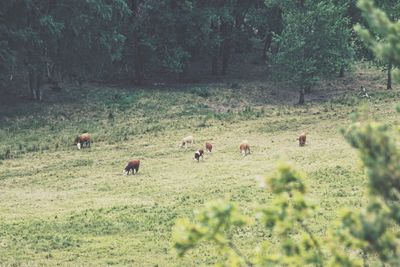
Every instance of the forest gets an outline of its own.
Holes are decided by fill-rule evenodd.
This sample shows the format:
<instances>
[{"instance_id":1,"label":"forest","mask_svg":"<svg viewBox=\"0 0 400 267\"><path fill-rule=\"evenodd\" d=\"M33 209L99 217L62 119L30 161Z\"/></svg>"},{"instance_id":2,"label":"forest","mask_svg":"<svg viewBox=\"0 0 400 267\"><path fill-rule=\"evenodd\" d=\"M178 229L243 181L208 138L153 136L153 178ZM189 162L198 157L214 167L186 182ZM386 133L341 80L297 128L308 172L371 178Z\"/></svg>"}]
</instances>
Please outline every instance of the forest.
<instances>
[{"instance_id":1,"label":"forest","mask_svg":"<svg viewBox=\"0 0 400 267\"><path fill-rule=\"evenodd\" d=\"M354 24L366 22L353 0L318 1L228 0L209 1L149 0L84 1L80 0L65 1L21 0L17 1L2 1L0 8L1 29L0 60L1 86L9 88L11 83L25 82L30 89L30 98L41 101L45 84L57 88L64 82L99 81L103 82L122 81L136 85L167 82L184 83L206 81L209 75L217 76L226 75L230 72L230 65L241 57L252 55L252 62L266 65L265 75L288 82L299 95L299 103L304 103L304 95L320 78L343 76L354 61L361 60L375 61L374 56L360 40L353 30ZM399 18L399 1L379 1L379 6L388 13L391 19ZM376 59L376 64L388 72L387 88L391 88L391 72L394 63ZM20 81L14 81L19 76Z\"/></svg>"},{"instance_id":2,"label":"forest","mask_svg":"<svg viewBox=\"0 0 400 267\"><path fill-rule=\"evenodd\" d=\"M1 0L0 9L0 266L281 266L400 266L400 153L399 149L400 113L398 82L400 78L400 0Z\"/></svg>"}]
</instances>

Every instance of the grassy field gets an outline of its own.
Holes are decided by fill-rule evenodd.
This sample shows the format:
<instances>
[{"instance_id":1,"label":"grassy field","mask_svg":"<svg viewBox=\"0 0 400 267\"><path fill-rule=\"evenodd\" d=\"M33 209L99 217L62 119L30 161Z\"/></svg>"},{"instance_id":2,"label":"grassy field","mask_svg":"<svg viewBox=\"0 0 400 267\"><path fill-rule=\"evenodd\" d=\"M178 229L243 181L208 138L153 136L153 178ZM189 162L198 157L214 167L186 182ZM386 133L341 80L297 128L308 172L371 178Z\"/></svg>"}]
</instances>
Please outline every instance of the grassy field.
<instances>
[{"instance_id":1,"label":"grassy field","mask_svg":"<svg viewBox=\"0 0 400 267\"><path fill-rule=\"evenodd\" d=\"M73 265L192 266L213 263L218 256L212 246L204 245L181 258L176 257L171 245L171 230L178 217L193 216L192 211L211 199L231 198L247 213L253 212L257 202L268 204L272 196L258 187L256 177L271 172L278 161L287 161L306 174L309 197L321 206L312 222L312 230L318 235L324 236L328 226L337 216L337 209L344 206L359 207L363 204L366 181L356 153L342 138L339 129L350 124L350 115L362 105L370 118L397 124L399 119L394 108L400 94L396 91L384 91L384 74L368 69L356 69L351 75L343 79L326 82L309 95L309 102L304 106L293 105L297 98L297 94L279 85L261 81L256 82L240 81L193 85L146 88L111 87L90 85L54 93L45 104L24 103L1 106L0 112L0 265L35 266ZM235 239L247 254L261 241L271 237L257 225L236 233ZM78 151L73 144L74 135L87 131L91 132L94 140L91 148ZM123 176L122 171L127 161L138 157L142 162L138 176ZM214 151L205 155L204 161L197 163L192 160L194 150L204 145L207 140L214 145ZM180 140L187 135L194 135L197 144L187 150L178 148ZM238 146L243 139L247 139L253 153L245 158L240 155ZM308 141L305 147L299 148L295 137L302 131L308 132ZM360 85L366 86L372 99L360 98ZM58 94L62 94L63 104L58 103Z\"/></svg>"}]
</instances>

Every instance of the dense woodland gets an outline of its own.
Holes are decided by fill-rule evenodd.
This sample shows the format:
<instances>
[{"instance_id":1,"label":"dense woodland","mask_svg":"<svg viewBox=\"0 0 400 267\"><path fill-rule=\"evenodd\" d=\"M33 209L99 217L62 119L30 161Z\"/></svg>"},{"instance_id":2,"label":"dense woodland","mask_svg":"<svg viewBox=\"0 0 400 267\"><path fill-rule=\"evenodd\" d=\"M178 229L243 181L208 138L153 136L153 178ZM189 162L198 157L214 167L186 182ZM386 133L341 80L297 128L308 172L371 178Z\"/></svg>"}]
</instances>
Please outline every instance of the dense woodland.
<instances>
[{"instance_id":1,"label":"dense woodland","mask_svg":"<svg viewBox=\"0 0 400 267\"><path fill-rule=\"evenodd\" d=\"M229 74L231 63L240 55L257 54L259 61L266 66L265 72L275 79L287 81L290 86L299 93L299 103L304 103L304 95L320 78L343 76L355 60L371 60L388 72L387 88L391 89L391 71L394 63L375 59L354 32L353 27L356 23L365 24L355 0L300 0L296 1L258 0L184 0L60 0L5 0L0 2L0 78L2 90L10 90L10 84L18 77L28 85L32 99L42 101L42 88L46 83L57 89L65 82L104 81L102 82L123 81L135 84L146 84L165 81L182 82L191 82L194 73L208 73L216 76ZM377 3L394 20L400 15L400 4L394 0L382 0Z\"/></svg>"}]
</instances>

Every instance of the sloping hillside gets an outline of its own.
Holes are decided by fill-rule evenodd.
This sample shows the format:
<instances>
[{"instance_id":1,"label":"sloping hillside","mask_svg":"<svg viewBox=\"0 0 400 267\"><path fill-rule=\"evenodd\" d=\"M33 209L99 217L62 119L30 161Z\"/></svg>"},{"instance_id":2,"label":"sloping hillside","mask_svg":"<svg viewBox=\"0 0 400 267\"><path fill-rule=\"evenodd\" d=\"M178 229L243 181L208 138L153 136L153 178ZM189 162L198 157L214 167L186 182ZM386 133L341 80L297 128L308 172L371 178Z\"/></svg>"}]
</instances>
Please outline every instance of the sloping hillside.
<instances>
[{"instance_id":1,"label":"sloping hillside","mask_svg":"<svg viewBox=\"0 0 400 267\"><path fill-rule=\"evenodd\" d=\"M212 262L217 256L212 247L202 247L181 259L177 258L170 244L171 229L178 217L191 216L192 210L213 199L226 197L238 202L240 207L250 213L254 210L255 202L268 202L271 197L258 187L256 177L270 172L279 160L288 161L305 173L310 197L321 206L312 231L322 236L329 222L336 217L336 209L342 206L358 207L363 204L365 179L356 154L344 140L338 130L350 123L352 113L362 107L370 118L397 124L399 119L393 109L400 93L381 89L385 75L374 70L356 68L353 74L343 79L324 82L312 91L305 106L295 106L297 93L265 81L251 82L240 80L223 81L219 83L181 86L167 85L149 88L129 88L88 85L78 88L67 88L58 93L46 103L40 104L28 102L16 105L2 105L0 112L0 198L0 263L8 265L75 265L192 266ZM268 238L268 234L255 227L235 234L243 246ZM78 151L73 142L75 135L87 131L93 134L92 148ZM127 161L138 157L142 162L138 176L122 176L122 170ZM202 147L207 140L216 147L199 164L192 160L195 149ZM195 136L196 144L187 150L178 148L180 140L187 135ZM253 153L245 158L239 154L239 144L246 138ZM308 132L307 146L300 148L295 139L303 131ZM371 98L360 97L360 86L366 87ZM63 94L64 103L56 102L58 94Z\"/></svg>"}]
</instances>

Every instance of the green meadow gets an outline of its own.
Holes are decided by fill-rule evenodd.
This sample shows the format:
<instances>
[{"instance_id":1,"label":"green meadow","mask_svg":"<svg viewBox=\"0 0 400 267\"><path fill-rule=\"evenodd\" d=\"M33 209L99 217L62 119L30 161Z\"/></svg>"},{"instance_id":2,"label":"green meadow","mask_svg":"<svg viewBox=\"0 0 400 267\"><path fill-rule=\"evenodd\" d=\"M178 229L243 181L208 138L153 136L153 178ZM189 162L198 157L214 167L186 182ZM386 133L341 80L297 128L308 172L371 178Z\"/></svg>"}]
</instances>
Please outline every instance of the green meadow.
<instances>
[{"instance_id":1,"label":"green meadow","mask_svg":"<svg viewBox=\"0 0 400 267\"><path fill-rule=\"evenodd\" d=\"M385 74L365 67L356 69L345 78L323 82L308 95L304 106L295 105L298 93L278 83L240 80L207 84L171 85L137 88L88 84L75 88L65 88L60 92L49 92L50 101L42 103L29 102L0 106L0 266L94 266L117 265L146 266L196 266L213 263L220 257L213 246L204 244L179 259L172 247L171 234L176 220L181 217L193 217L193 210L200 208L208 201L221 198L231 199L247 214L254 213L258 202L268 205L273 196L259 186L258 178L270 173L279 161L289 162L304 174L309 198L319 206L315 217L309 222L314 233L323 238L342 207L360 207L365 204L366 178L356 152L345 141L340 132L351 123L352 113L362 109L366 118L397 125L400 117L394 111L400 92L383 90ZM259 226L255 225L234 232L234 239L245 253L252 253L253 249L260 241L273 238ZM92 133L92 148L79 150L73 143L75 135L85 132ZM141 159L139 174L124 176L123 169L128 159ZM197 163L193 159L194 150L204 146L206 141L213 144L214 150ZM252 153L244 158L239 154L239 145L243 139L249 142ZM188 135L193 135L196 143L187 149L179 148L180 140ZM299 147L296 138L302 132L308 132L306 147ZM370 98L362 98L360 86L366 86ZM56 101L62 93L63 103Z\"/></svg>"}]
</instances>

